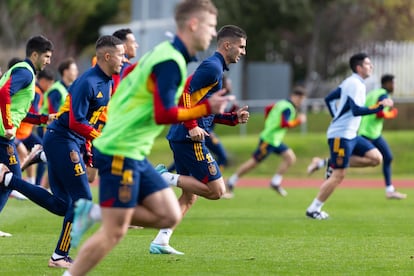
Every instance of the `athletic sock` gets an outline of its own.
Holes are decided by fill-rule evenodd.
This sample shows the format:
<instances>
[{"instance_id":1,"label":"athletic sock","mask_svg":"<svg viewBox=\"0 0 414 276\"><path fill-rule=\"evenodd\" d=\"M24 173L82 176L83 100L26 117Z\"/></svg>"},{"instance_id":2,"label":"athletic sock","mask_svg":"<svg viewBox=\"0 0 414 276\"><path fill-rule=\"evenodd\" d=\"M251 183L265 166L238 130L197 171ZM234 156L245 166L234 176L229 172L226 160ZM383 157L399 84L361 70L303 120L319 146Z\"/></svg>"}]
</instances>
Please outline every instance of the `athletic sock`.
<instances>
[{"instance_id":1,"label":"athletic sock","mask_svg":"<svg viewBox=\"0 0 414 276\"><path fill-rule=\"evenodd\" d=\"M97 221L101 221L102 217L101 213L101 209L99 205L97 204L93 204L93 205L90 211L89 216L93 219L91 220Z\"/></svg>"},{"instance_id":2,"label":"athletic sock","mask_svg":"<svg viewBox=\"0 0 414 276\"><path fill-rule=\"evenodd\" d=\"M324 204L325 203L320 201L316 198L315 198L312 203L308 208L307 211L310 212L318 211L319 212Z\"/></svg>"},{"instance_id":3,"label":"athletic sock","mask_svg":"<svg viewBox=\"0 0 414 276\"><path fill-rule=\"evenodd\" d=\"M173 232L173 230L169 228L164 228L166 229L161 229L156 237L153 241L156 244L164 245L168 245L169 243L170 238Z\"/></svg>"},{"instance_id":4,"label":"athletic sock","mask_svg":"<svg viewBox=\"0 0 414 276\"><path fill-rule=\"evenodd\" d=\"M177 186L178 180L180 175L178 174L167 172L163 172L161 176L168 184L168 185L173 186Z\"/></svg>"},{"instance_id":5,"label":"athletic sock","mask_svg":"<svg viewBox=\"0 0 414 276\"><path fill-rule=\"evenodd\" d=\"M320 169L324 167L325 167L328 162L328 158L324 159L319 160L317 165L318 169Z\"/></svg>"},{"instance_id":6,"label":"athletic sock","mask_svg":"<svg viewBox=\"0 0 414 276\"><path fill-rule=\"evenodd\" d=\"M386 186L386 192L395 192L395 187L392 185L388 185L390 186Z\"/></svg>"},{"instance_id":7,"label":"athletic sock","mask_svg":"<svg viewBox=\"0 0 414 276\"><path fill-rule=\"evenodd\" d=\"M274 186L280 186L281 182L282 182L283 176L279 174L275 174L271 180L271 185Z\"/></svg>"},{"instance_id":8,"label":"athletic sock","mask_svg":"<svg viewBox=\"0 0 414 276\"><path fill-rule=\"evenodd\" d=\"M44 151L43 150L40 154L40 158L43 162L47 162L47 159Z\"/></svg>"},{"instance_id":9,"label":"athletic sock","mask_svg":"<svg viewBox=\"0 0 414 276\"><path fill-rule=\"evenodd\" d=\"M7 187L8 187L9 183L10 184L13 174L12 172L7 172L6 174L5 172L4 179L4 186Z\"/></svg>"},{"instance_id":10,"label":"athletic sock","mask_svg":"<svg viewBox=\"0 0 414 276\"><path fill-rule=\"evenodd\" d=\"M239 178L237 174L233 174L228 180L227 183L229 186L234 187Z\"/></svg>"}]
</instances>

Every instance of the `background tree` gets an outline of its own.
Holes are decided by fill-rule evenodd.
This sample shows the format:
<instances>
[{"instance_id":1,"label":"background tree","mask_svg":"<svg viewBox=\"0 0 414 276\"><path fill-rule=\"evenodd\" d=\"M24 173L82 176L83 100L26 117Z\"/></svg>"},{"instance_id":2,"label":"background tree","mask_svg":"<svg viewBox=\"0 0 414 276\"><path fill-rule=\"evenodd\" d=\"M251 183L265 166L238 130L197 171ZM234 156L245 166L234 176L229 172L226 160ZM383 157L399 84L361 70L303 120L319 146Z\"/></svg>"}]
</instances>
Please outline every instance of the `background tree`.
<instances>
[{"instance_id":1,"label":"background tree","mask_svg":"<svg viewBox=\"0 0 414 276\"><path fill-rule=\"evenodd\" d=\"M18 55L23 58L21 51L17 53L16 49L24 48L25 43L30 36L38 34L43 34L54 42L56 49L52 60L53 64L57 64L64 58L68 56L77 56L83 48L95 42L99 35L99 27L105 24L120 22L128 22L130 19L125 12L119 12L120 8L124 11L129 9L129 0L90 0L86 1L82 0L26 0L22 1L6 0L0 1L0 22L2 26L0 30L0 47L3 49L12 49L9 51L3 51L4 55L0 56L0 60L1 64L6 64L11 55Z\"/></svg>"},{"instance_id":2,"label":"background tree","mask_svg":"<svg viewBox=\"0 0 414 276\"><path fill-rule=\"evenodd\" d=\"M414 18L414 3L409 0L367 0L363 1L353 0L262 0L248 1L216 0L215 2L220 9L219 25L230 24L236 24L245 29L248 35L247 61L256 61L286 62L292 65L294 74L294 82L303 82L316 97L321 93L326 93L327 88L323 87L324 81L333 77L349 73L348 64L341 62L342 56L352 49L360 49L368 45L388 40L408 40L414 38L411 28Z\"/></svg>"}]
</instances>

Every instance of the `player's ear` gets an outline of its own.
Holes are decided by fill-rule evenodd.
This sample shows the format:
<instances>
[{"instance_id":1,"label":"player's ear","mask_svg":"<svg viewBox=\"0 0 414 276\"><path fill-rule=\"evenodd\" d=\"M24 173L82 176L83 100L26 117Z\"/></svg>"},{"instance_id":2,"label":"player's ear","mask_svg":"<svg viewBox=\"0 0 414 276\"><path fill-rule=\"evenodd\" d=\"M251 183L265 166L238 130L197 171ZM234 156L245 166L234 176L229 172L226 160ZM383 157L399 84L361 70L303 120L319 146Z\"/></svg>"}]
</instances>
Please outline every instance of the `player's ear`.
<instances>
[{"instance_id":1,"label":"player's ear","mask_svg":"<svg viewBox=\"0 0 414 276\"><path fill-rule=\"evenodd\" d=\"M104 57L105 61L109 61L109 60L111 56L112 55L108 52L105 52Z\"/></svg>"}]
</instances>

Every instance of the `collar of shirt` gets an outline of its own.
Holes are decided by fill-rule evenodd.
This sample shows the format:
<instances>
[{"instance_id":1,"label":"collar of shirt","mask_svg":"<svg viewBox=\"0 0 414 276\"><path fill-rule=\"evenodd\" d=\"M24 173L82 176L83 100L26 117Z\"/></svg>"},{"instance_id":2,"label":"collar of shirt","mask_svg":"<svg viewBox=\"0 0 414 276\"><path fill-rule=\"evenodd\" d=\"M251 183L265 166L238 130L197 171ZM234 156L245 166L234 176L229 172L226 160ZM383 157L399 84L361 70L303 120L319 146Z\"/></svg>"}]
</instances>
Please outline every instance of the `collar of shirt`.
<instances>
[{"instance_id":1,"label":"collar of shirt","mask_svg":"<svg viewBox=\"0 0 414 276\"><path fill-rule=\"evenodd\" d=\"M60 80L61 83L67 90L69 86L68 84L67 86L63 80Z\"/></svg>"},{"instance_id":2,"label":"collar of shirt","mask_svg":"<svg viewBox=\"0 0 414 276\"><path fill-rule=\"evenodd\" d=\"M193 57L190 56L187 49L181 39L177 36L175 36L172 42L172 44L178 51L182 53L184 57L187 64L190 62L194 61L198 61L197 60L195 56Z\"/></svg>"},{"instance_id":3,"label":"collar of shirt","mask_svg":"<svg viewBox=\"0 0 414 276\"><path fill-rule=\"evenodd\" d=\"M105 79L110 80L112 79L112 76L107 76L102 70L99 66L97 63L96 66L92 67L95 68L95 72L96 70L98 74L102 75Z\"/></svg>"},{"instance_id":4,"label":"collar of shirt","mask_svg":"<svg viewBox=\"0 0 414 276\"><path fill-rule=\"evenodd\" d=\"M359 75L357 73L353 73L352 76L358 79L363 83L364 83L364 79Z\"/></svg>"},{"instance_id":5,"label":"collar of shirt","mask_svg":"<svg viewBox=\"0 0 414 276\"><path fill-rule=\"evenodd\" d=\"M223 56L222 55L222 54L216 51L214 54L215 56L219 58L222 63L223 67L223 71L229 71L229 68L227 66Z\"/></svg>"},{"instance_id":6,"label":"collar of shirt","mask_svg":"<svg viewBox=\"0 0 414 276\"><path fill-rule=\"evenodd\" d=\"M32 62L29 58L26 58L24 61L28 63L32 68L36 75L36 70Z\"/></svg>"}]
</instances>

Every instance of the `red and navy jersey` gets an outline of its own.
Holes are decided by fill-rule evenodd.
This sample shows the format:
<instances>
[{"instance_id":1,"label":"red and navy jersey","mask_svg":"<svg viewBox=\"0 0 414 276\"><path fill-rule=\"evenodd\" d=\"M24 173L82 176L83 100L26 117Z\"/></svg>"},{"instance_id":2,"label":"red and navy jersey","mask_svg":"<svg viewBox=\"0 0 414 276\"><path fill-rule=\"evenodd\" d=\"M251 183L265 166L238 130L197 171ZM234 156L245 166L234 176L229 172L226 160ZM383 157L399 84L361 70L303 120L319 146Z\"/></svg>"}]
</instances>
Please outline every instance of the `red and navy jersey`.
<instances>
[{"instance_id":1,"label":"red and navy jersey","mask_svg":"<svg viewBox=\"0 0 414 276\"><path fill-rule=\"evenodd\" d=\"M221 89L222 87L223 72L228 69L223 57L219 52L216 52L200 64L194 73L187 80L186 87L179 105L190 108L201 102L205 101L214 93ZM207 131L210 131L214 123L218 123L232 125L237 124L237 116L233 113L226 113L222 114L204 116L197 120L193 120L171 126L167 138L172 141L183 141L188 140L188 130L189 130L197 126L197 125Z\"/></svg>"},{"instance_id":2,"label":"red and navy jersey","mask_svg":"<svg viewBox=\"0 0 414 276\"><path fill-rule=\"evenodd\" d=\"M87 140L92 140L101 134L95 129L95 125L102 112L104 111L109 101L113 86L112 76L107 76L97 64L96 66L91 68L79 77L69 88L67 97L59 112L58 119L48 126L48 128L60 132L69 138L76 139L80 144Z\"/></svg>"}]
</instances>

